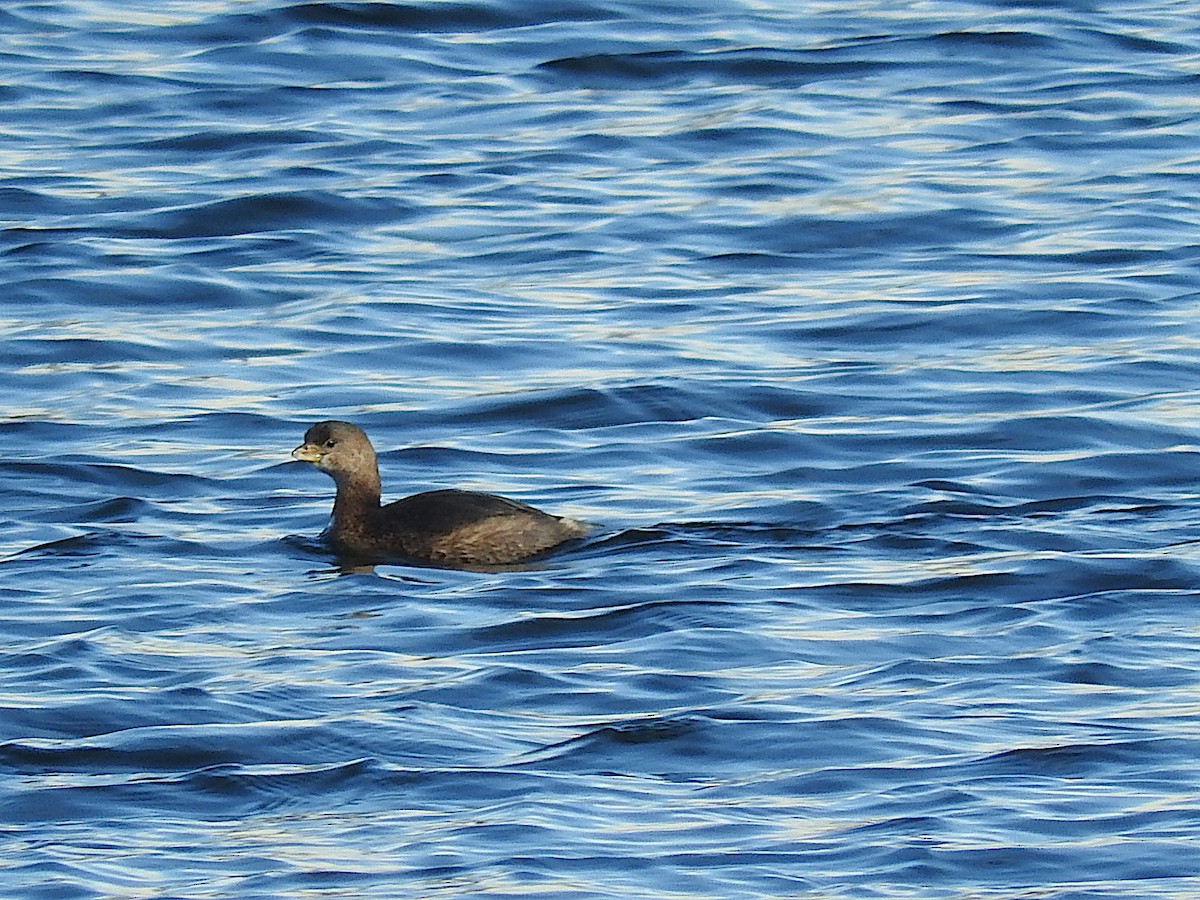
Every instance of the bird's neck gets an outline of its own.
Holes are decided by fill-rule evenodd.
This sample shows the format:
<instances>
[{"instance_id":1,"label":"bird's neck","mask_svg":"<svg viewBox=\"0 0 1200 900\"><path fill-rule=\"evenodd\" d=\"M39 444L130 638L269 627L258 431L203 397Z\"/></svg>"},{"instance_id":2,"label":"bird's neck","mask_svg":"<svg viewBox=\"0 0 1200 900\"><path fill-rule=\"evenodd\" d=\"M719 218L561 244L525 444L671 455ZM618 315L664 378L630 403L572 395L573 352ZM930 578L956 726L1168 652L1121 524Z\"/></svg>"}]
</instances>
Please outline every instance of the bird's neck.
<instances>
[{"instance_id":1,"label":"bird's neck","mask_svg":"<svg viewBox=\"0 0 1200 900\"><path fill-rule=\"evenodd\" d=\"M338 480L337 491L332 513L335 523L348 517L355 517L376 510L380 507L381 487L377 470L352 479Z\"/></svg>"}]
</instances>

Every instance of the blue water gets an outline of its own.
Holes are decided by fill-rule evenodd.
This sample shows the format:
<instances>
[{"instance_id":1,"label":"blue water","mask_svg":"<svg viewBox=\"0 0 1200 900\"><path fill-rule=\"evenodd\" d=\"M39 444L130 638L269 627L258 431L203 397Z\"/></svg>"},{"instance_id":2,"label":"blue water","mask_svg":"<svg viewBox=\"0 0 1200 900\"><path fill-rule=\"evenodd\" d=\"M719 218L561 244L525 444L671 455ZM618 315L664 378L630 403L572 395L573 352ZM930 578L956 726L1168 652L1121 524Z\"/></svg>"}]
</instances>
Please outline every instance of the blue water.
<instances>
[{"instance_id":1,"label":"blue water","mask_svg":"<svg viewBox=\"0 0 1200 900\"><path fill-rule=\"evenodd\" d=\"M1183 2L859 3L594 0L351 2L10 2L0 14L0 491L0 892L7 898L529 897L566 898L1192 898L1200 895L1200 159L1200 19ZM585 542L527 570L481 573L390 565L345 574L320 543L334 485L288 455L311 422L336 416L361 424L380 447L386 497L447 485L500 492L594 524Z\"/></svg>"}]
</instances>

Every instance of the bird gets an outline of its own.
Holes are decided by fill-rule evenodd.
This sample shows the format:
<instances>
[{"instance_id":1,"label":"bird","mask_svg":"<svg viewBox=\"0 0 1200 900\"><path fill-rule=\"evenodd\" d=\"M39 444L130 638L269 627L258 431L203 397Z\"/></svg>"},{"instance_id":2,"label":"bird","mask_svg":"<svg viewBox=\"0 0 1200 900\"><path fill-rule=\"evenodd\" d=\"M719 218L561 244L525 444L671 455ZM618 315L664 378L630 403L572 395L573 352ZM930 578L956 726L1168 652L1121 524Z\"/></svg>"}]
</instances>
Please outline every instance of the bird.
<instances>
[{"instance_id":1,"label":"bird","mask_svg":"<svg viewBox=\"0 0 1200 900\"><path fill-rule=\"evenodd\" d=\"M425 491L381 506L381 486L376 453L364 430L349 422L330 420L316 423L306 430L303 444L291 452L294 459L311 463L334 479L337 490L325 539L341 557L364 563L411 560L451 568L503 566L538 557L587 532L587 525L570 518L555 516L518 501L488 493L454 489Z\"/></svg>"}]
</instances>

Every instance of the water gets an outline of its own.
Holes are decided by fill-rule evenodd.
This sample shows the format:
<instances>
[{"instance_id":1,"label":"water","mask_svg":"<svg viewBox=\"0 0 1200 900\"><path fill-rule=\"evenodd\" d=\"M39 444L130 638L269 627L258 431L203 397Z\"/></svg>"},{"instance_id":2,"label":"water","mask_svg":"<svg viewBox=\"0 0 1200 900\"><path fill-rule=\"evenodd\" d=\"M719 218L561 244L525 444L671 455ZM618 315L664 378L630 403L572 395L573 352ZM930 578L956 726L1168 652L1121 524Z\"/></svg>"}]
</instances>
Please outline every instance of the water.
<instances>
[{"instance_id":1,"label":"water","mask_svg":"<svg viewBox=\"0 0 1200 900\"><path fill-rule=\"evenodd\" d=\"M1198 472L1200 31L1189 3L552 2L97 2L8 4L0 16L0 270L3 280L0 782L1 884L7 898L525 897L1178 898L1200 895ZM523 571L485 574L393 565L345 575L319 543L333 484L287 455L311 422L332 416L360 423L380 446L386 496L449 485L498 491L595 524L583 545Z\"/></svg>"}]
</instances>

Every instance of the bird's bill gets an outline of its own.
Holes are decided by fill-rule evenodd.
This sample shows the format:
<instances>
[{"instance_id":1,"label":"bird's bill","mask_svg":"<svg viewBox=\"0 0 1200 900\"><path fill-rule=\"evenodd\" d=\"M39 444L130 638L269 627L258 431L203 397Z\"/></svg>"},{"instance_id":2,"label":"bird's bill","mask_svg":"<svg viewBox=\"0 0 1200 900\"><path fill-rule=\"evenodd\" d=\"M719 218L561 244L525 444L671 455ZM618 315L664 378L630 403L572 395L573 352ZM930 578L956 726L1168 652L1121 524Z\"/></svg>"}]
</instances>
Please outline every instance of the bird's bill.
<instances>
[{"instance_id":1,"label":"bird's bill","mask_svg":"<svg viewBox=\"0 0 1200 900\"><path fill-rule=\"evenodd\" d=\"M294 459L302 461L316 463L320 461L324 454L321 448L313 444L306 443L298 447L292 451L291 455Z\"/></svg>"}]
</instances>

